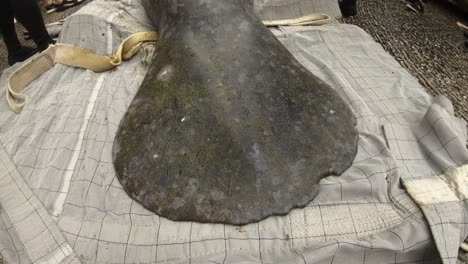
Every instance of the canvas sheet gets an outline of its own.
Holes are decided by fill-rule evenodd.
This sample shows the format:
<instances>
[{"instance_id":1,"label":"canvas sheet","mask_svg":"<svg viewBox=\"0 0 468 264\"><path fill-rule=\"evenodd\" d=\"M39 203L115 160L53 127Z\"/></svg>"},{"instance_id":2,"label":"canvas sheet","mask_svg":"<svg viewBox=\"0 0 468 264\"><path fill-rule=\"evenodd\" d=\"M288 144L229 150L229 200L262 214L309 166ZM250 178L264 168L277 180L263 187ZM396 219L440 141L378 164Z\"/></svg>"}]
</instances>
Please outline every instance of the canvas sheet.
<instances>
[{"instance_id":1,"label":"canvas sheet","mask_svg":"<svg viewBox=\"0 0 468 264\"><path fill-rule=\"evenodd\" d=\"M7 263L281 263L441 263L456 263L458 247L468 234L466 192L456 184L448 186L448 195L455 193L454 199L425 198L429 203L421 203L418 197L432 188L431 184L411 197L403 186L416 180L447 179L453 169L462 170L468 162L466 121L454 117L450 102L443 98L431 98L416 80L411 76L365 32L354 26L335 23L317 27L293 27L273 29L274 33L305 67L335 88L357 116L360 135L358 152L353 164L343 175L326 177L320 183L320 193L306 208L294 210L286 216L268 218L260 222L240 227L227 225L169 221L145 209L127 196L115 176L111 154L113 142L119 123L144 78L153 48L148 45L131 60L113 71L98 74L86 70L57 65L30 86L25 92L32 98L19 116L9 111L3 93L0 101L0 135L0 254ZM66 21L60 41L92 49L100 54L111 54L130 33L152 30L138 0L116 1L95 0ZM15 67L3 71L0 88L4 89L5 80ZM268 1L258 1L257 6L268 7ZM466 174L456 179L466 179Z\"/></svg>"},{"instance_id":2,"label":"canvas sheet","mask_svg":"<svg viewBox=\"0 0 468 264\"><path fill-rule=\"evenodd\" d=\"M276 20L297 18L316 13L324 13L332 17L333 22L337 23L336 18L341 17L341 13L338 5L338 1L316 0L313 1L309 0L255 0L255 10L261 19L266 20Z\"/></svg>"}]
</instances>

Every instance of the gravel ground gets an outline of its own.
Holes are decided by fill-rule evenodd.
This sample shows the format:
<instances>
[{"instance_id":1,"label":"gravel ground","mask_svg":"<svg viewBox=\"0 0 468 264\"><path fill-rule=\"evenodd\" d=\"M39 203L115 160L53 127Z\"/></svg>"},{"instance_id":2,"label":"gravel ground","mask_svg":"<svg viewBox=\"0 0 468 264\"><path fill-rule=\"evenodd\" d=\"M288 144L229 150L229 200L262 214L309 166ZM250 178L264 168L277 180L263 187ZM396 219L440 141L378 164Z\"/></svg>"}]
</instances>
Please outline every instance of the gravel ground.
<instances>
[{"instance_id":1,"label":"gravel ground","mask_svg":"<svg viewBox=\"0 0 468 264\"><path fill-rule=\"evenodd\" d=\"M459 259L460 263L465 264L467 264L468 262L468 252L465 252L461 249L460 248L459 255Z\"/></svg>"},{"instance_id":2,"label":"gravel ground","mask_svg":"<svg viewBox=\"0 0 468 264\"><path fill-rule=\"evenodd\" d=\"M358 16L344 19L346 23L357 25L366 31L390 53L394 56L397 61L419 80L422 85L427 88L428 92L433 95L445 94L452 102L457 116L468 120L468 49L464 48L464 42L463 31L455 25L457 21L467 21L467 15L451 4L442 0L429 2L423 14L418 14L406 10L404 0L358 0Z\"/></svg>"},{"instance_id":3,"label":"gravel ground","mask_svg":"<svg viewBox=\"0 0 468 264\"><path fill-rule=\"evenodd\" d=\"M443 0L429 2L426 6L424 14L418 14L406 10L404 0L358 0L358 16L343 19L343 22L359 26L366 31L409 72L418 79L431 95L444 95L452 101L455 111L455 115L468 121L468 49L464 47L463 31L455 25L457 21L468 22L468 15L455 6ZM459 256L460 263L468 263L468 253L460 249Z\"/></svg>"},{"instance_id":4,"label":"gravel ground","mask_svg":"<svg viewBox=\"0 0 468 264\"><path fill-rule=\"evenodd\" d=\"M80 5L66 10L62 12L54 12L50 14L46 14L45 9L40 1L38 2L41 6L43 17L46 24L49 23L58 21L67 17L75 12L81 8L86 4L93 0L87 0L86 3L80 4ZM0 33L0 72L4 70L4 69L8 67L7 58L7 50L5 45L3 41L3 38ZM25 46L36 47L33 41L24 39L22 34L25 30L20 23L16 23L16 29L20 42Z\"/></svg>"}]
</instances>

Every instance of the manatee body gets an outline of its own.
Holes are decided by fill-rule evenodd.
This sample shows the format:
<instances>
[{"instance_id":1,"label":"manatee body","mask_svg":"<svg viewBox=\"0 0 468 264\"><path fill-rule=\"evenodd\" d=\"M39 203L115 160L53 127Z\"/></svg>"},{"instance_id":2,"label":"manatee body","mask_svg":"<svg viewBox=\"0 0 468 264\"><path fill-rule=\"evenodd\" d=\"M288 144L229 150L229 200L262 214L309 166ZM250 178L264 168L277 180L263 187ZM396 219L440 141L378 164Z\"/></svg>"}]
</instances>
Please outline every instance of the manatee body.
<instances>
[{"instance_id":1,"label":"manatee body","mask_svg":"<svg viewBox=\"0 0 468 264\"><path fill-rule=\"evenodd\" d=\"M235 224L245 224L260 220L272 215L284 215L294 208L306 206L317 194L319 179L329 175L339 175L350 166L356 153L358 137L353 114L335 91L304 68L261 22L254 14L251 1L243 0L143 0L146 10L160 35L153 61L139 90L120 124L113 148L114 166L119 180L128 194L145 207L159 215L174 220Z\"/></svg>"}]
</instances>

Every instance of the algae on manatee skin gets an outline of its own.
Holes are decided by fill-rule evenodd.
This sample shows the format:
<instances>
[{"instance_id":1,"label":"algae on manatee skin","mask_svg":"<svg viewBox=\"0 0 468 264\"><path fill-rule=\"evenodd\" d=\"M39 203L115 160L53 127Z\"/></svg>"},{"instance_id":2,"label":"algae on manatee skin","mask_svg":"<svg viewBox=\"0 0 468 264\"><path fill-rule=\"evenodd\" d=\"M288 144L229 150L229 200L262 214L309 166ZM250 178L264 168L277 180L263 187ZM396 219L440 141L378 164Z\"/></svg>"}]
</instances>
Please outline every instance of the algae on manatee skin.
<instances>
[{"instance_id":1,"label":"algae on manatee skin","mask_svg":"<svg viewBox=\"0 0 468 264\"><path fill-rule=\"evenodd\" d=\"M200 104L200 99L207 98L203 95L207 92L206 91L204 86L187 83L183 84L176 84L172 82L163 82L156 88L160 91L157 91L157 96L154 96L155 104L164 105L168 103L178 104L183 110L187 111L191 111Z\"/></svg>"},{"instance_id":2,"label":"algae on manatee skin","mask_svg":"<svg viewBox=\"0 0 468 264\"><path fill-rule=\"evenodd\" d=\"M124 189L131 197L153 212L170 220L233 224L239 225L258 221L272 215L284 215L294 208L306 206L318 193L320 179L333 173L340 174L350 166L357 149L356 119L349 108L334 90L304 68L260 21L249 7L250 0L184 1L174 9L170 1L143 0L142 2L156 27L162 29L153 60L146 77L123 118L114 141L113 160L116 174Z\"/></svg>"}]
</instances>

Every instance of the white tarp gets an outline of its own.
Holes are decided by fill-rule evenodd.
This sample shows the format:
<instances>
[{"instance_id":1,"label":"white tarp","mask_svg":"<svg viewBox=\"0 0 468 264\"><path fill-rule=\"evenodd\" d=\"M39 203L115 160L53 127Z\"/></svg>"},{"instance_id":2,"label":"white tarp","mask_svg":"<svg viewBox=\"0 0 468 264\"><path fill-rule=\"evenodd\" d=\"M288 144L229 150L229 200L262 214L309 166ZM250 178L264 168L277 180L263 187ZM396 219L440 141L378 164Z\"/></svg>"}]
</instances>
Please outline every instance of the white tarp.
<instances>
[{"instance_id":1,"label":"white tarp","mask_svg":"<svg viewBox=\"0 0 468 264\"><path fill-rule=\"evenodd\" d=\"M58 64L29 87L25 92L32 98L19 116L9 111L3 93L0 97L0 171L0 254L7 263L280 263L440 263L456 263L459 245L467 237L466 173L465 167L468 162L466 122L453 116L452 105L443 98L431 98L411 76L365 32L354 26L334 23L326 26L278 28L272 31L305 67L336 89L357 117L360 135L358 152L353 164L343 175L327 177L320 182L320 193L307 208L294 210L287 216L269 218L260 222L240 227L227 225L169 221L147 210L129 198L115 177L111 155L113 140L120 121L144 78L152 53L148 47L116 70L99 74ZM100 54L111 54L126 36L136 32L151 30L138 0L116 1L95 0L66 21L60 41L91 49ZM423 204L416 198L433 186L429 183L413 197L421 206L417 205L401 184L414 187L414 181L431 179L457 168L461 171L447 193L456 193L453 199L429 198ZM0 88L4 89L7 75L13 71L6 69L1 78ZM270 1L258 1L257 10L266 10ZM448 173L432 182L442 182L453 174Z\"/></svg>"}]
</instances>

